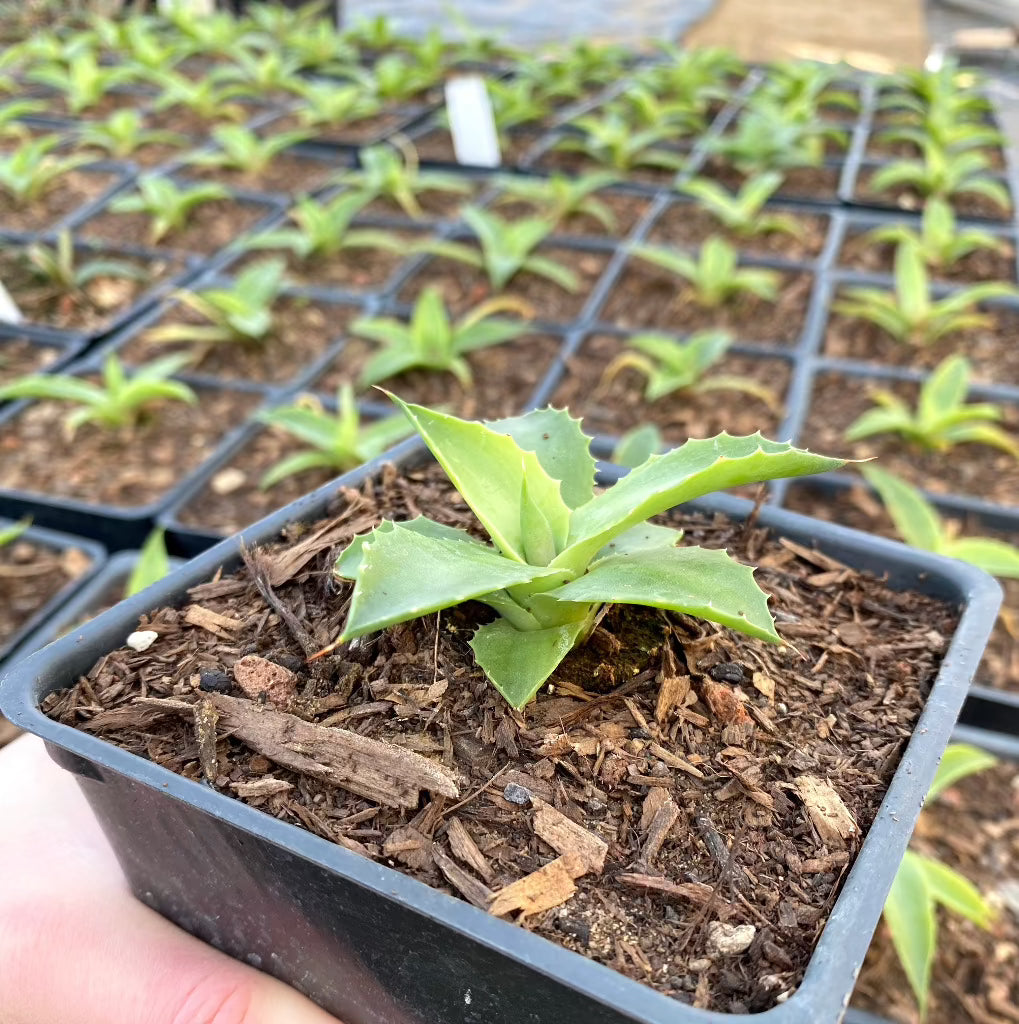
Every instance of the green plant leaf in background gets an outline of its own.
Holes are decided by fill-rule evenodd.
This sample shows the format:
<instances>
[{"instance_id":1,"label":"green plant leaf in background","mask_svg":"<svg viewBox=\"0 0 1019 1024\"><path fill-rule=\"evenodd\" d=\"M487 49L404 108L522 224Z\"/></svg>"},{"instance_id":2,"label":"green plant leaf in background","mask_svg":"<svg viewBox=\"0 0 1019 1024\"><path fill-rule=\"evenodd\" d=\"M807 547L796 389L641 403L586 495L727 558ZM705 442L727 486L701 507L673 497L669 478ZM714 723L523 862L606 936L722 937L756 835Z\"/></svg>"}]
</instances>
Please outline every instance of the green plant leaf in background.
<instances>
[{"instance_id":1,"label":"green plant leaf in background","mask_svg":"<svg viewBox=\"0 0 1019 1024\"><path fill-rule=\"evenodd\" d=\"M151 532L143 544L136 561L124 588L123 597L128 598L140 592L149 586L163 579L170 571L169 559L165 543L165 531L160 528Z\"/></svg>"}]
</instances>

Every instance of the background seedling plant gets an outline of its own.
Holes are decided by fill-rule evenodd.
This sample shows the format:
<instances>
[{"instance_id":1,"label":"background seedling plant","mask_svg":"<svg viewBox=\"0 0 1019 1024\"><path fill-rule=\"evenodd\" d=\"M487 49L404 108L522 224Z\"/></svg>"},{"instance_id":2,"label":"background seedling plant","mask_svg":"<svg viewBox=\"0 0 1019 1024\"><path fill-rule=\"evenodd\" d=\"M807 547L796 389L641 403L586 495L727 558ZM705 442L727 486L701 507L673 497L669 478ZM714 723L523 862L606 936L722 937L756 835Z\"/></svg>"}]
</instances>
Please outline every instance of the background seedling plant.
<instances>
[{"instance_id":1,"label":"background seedling plant","mask_svg":"<svg viewBox=\"0 0 1019 1024\"><path fill-rule=\"evenodd\" d=\"M498 297L483 303L453 323L437 289L430 287L424 290L417 301L409 324L390 318L360 318L350 328L352 333L379 343L384 347L367 362L359 377L360 386L368 386L412 369L452 373L465 388L471 387L473 380L469 364L464 355L514 339L526 332L527 326L519 321L498 318L495 314L506 311L530 316L532 312L526 305L509 297Z\"/></svg>"},{"instance_id":2,"label":"background seedling plant","mask_svg":"<svg viewBox=\"0 0 1019 1024\"><path fill-rule=\"evenodd\" d=\"M167 401L178 401L193 405L198 399L188 385L170 378L191 361L190 355L171 355L139 367L128 377L117 356L112 353L105 358L99 383L68 375L29 375L0 388L0 400L25 398L68 402L78 407L64 418L65 435L69 441L83 424L93 423L105 430L123 430L130 434L146 411L154 405Z\"/></svg>"},{"instance_id":3,"label":"background seedling plant","mask_svg":"<svg viewBox=\"0 0 1019 1024\"><path fill-rule=\"evenodd\" d=\"M571 217L588 216L595 220L609 232L615 231L615 218L607 205L595 197L595 193L618 182L618 176L610 172L593 172L578 176L553 173L546 178L512 176L498 179L503 190L495 203L500 204L515 201L523 201L534 206L536 215L549 220L557 227Z\"/></svg>"},{"instance_id":4,"label":"background seedling plant","mask_svg":"<svg viewBox=\"0 0 1019 1024\"><path fill-rule=\"evenodd\" d=\"M920 249L914 243L906 241L899 244L895 255L893 292L871 287L849 287L833 305L834 311L846 316L864 319L877 325L898 341L917 346L930 345L949 334L968 329L992 326L993 316L976 310L979 303L992 299L1016 295L1016 287L1002 282L986 282L962 289L942 299L931 299L929 278Z\"/></svg>"},{"instance_id":5,"label":"background seedling plant","mask_svg":"<svg viewBox=\"0 0 1019 1024\"><path fill-rule=\"evenodd\" d=\"M212 130L212 137L218 149L214 151L197 153L187 158L187 163L193 166L234 171L248 178L254 178L264 173L276 157L309 137L309 132L302 130L292 131L261 137L249 128L239 125L221 125Z\"/></svg>"},{"instance_id":6,"label":"background seedling plant","mask_svg":"<svg viewBox=\"0 0 1019 1024\"><path fill-rule=\"evenodd\" d=\"M113 88L137 80L136 70L126 66L101 66L92 50L72 54L67 61L57 61L36 66L27 73L27 79L50 87L63 97L70 113L79 114L98 105Z\"/></svg>"},{"instance_id":7,"label":"background seedling plant","mask_svg":"<svg viewBox=\"0 0 1019 1024\"><path fill-rule=\"evenodd\" d=\"M179 147L188 144L187 137L174 132L147 129L142 115L136 109L126 108L114 112L106 120L84 124L76 139L80 146L102 150L108 157L119 160L128 159L144 146L161 144Z\"/></svg>"},{"instance_id":8,"label":"background seedling plant","mask_svg":"<svg viewBox=\"0 0 1019 1024\"><path fill-rule=\"evenodd\" d=\"M310 80L297 79L290 85L303 101L296 111L298 120L306 126L339 126L370 118L378 114L383 109L381 101L361 85L353 84L341 85Z\"/></svg>"},{"instance_id":9,"label":"background seedling plant","mask_svg":"<svg viewBox=\"0 0 1019 1024\"><path fill-rule=\"evenodd\" d=\"M676 137L675 127L668 125L638 130L616 109L600 116L592 114L579 117L570 123L579 133L566 135L554 145L557 150L582 153L595 162L621 173L647 167L679 172L684 165L684 157L659 146L664 140Z\"/></svg>"},{"instance_id":10,"label":"background seedling plant","mask_svg":"<svg viewBox=\"0 0 1019 1024\"><path fill-rule=\"evenodd\" d=\"M0 550L14 542L26 532L31 524L31 518L26 518L0 529Z\"/></svg>"},{"instance_id":11,"label":"background seedling plant","mask_svg":"<svg viewBox=\"0 0 1019 1024\"><path fill-rule=\"evenodd\" d=\"M642 464L654 454L661 452L665 445L664 437L658 427L652 423L645 423L638 426L622 435L612 454L612 460L615 464L632 469Z\"/></svg>"},{"instance_id":12,"label":"background seedling plant","mask_svg":"<svg viewBox=\"0 0 1019 1024\"><path fill-rule=\"evenodd\" d=\"M799 238L803 235L802 226L795 218L787 214L764 212L765 204L782 185L783 175L777 172L766 172L745 180L738 191L730 192L715 181L705 178L694 179L680 186L679 191L694 198L698 206L712 215L726 230L742 238L750 238L766 234L783 233Z\"/></svg>"},{"instance_id":13,"label":"background seedling plant","mask_svg":"<svg viewBox=\"0 0 1019 1024\"><path fill-rule=\"evenodd\" d=\"M704 243L697 257L677 250L658 246L638 245L630 249L633 255L664 269L688 282L694 299L698 305L710 309L718 308L740 294L751 294L772 303L777 299L780 276L776 271L767 269L738 267L739 252L719 236L711 236Z\"/></svg>"},{"instance_id":14,"label":"background seedling plant","mask_svg":"<svg viewBox=\"0 0 1019 1024\"><path fill-rule=\"evenodd\" d=\"M921 387L916 410L911 410L907 404L895 394L883 389L876 389L870 394L877 405L861 415L845 432L846 440L854 441L880 434L895 433L925 449L944 452L958 444L971 443L990 445L1019 459L1019 443L997 425L1002 418L1002 409L991 403L965 403L969 387L970 365L963 356L955 355L945 359Z\"/></svg>"},{"instance_id":15,"label":"background seedling plant","mask_svg":"<svg viewBox=\"0 0 1019 1024\"><path fill-rule=\"evenodd\" d=\"M717 375L706 377L707 371L723 357L732 345L732 337L724 332L709 329L696 333L683 341L661 334L649 333L632 336L626 343L628 349L614 359L605 370L598 390L604 392L620 372L628 368L635 370L645 377L644 400L651 403L676 392L701 393L720 390L735 390L758 398L773 411L780 412L780 403L773 392L752 378L738 375Z\"/></svg>"},{"instance_id":16,"label":"background seedling plant","mask_svg":"<svg viewBox=\"0 0 1019 1024\"><path fill-rule=\"evenodd\" d=\"M343 641L474 599L491 606L499 618L478 628L471 642L477 663L511 706L521 708L533 697L571 649L588 636L604 603L640 604L697 615L765 640L779 642L764 594L753 580L753 570L734 561L725 552L678 546L681 532L647 523L647 519L693 497L739 484L826 471L843 463L753 435L690 441L665 455L650 458L601 495L594 495L595 464L587 438L567 412L549 408L490 423L469 422L395 399L492 539L491 545L422 517L403 523L384 522L369 534L356 538L337 560L336 575L355 581Z\"/></svg>"},{"instance_id":17,"label":"background seedling plant","mask_svg":"<svg viewBox=\"0 0 1019 1024\"><path fill-rule=\"evenodd\" d=\"M284 458L265 473L260 482L261 489L269 489L288 477L314 469L334 470L339 473L348 471L380 455L414 431L404 416L398 413L367 424L362 424L353 389L350 384L345 384L337 392L337 413L327 412L313 396L303 396L293 404L264 412L259 415L261 422L289 433L308 446L308 450L297 452Z\"/></svg>"},{"instance_id":18,"label":"background seedling plant","mask_svg":"<svg viewBox=\"0 0 1019 1024\"><path fill-rule=\"evenodd\" d=\"M186 108L205 121L238 121L244 118L244 107L233 101L243 95L244 89L235 82L224 82L214 73L194 81L175 71L161 71L153 74L153 82L160 92L153 102L153 111L163 111L178 107Z\"/></svg>"},{"instance_id":19,"label":"background seedling plant","mask_svg":"<svg viewBox=\"0 0 1019 1024\"><path fill-rule=\"evenodd\" d=\"M138 558L125 584L123 595L124 599L131 597L164 578L170 573L169 558L165 543L165 530L156 528L146 539L139 552Z\"/></svg>"},{"instance_id":20,"label":"background seedling plant","mask_svg":"<svg viewBox=\"0 0 1019 1024\"><path fill-rule=\"evenodd\" d=\"M82 155L56 157L51 152L58 142L56 136L44 136L39 138L24 141L19 147L7 154L0 154L0 193L7 195L17 207L24 207L39 201L54 187L63 176L87 162L89 158Z\"/></svg>"},{"instance_id":21,"label":"background seedling plant","mask_svg":"<svg viewBox=\"0 0 1019 1024\"><path fill-rule=\"evenodd\" d=\"M113 213L142 213L150 218L148 237L150 244L156 245L169 234L183 230L187 225L192 212L200 206L210 202L229 198L229 193L225 187L216 183L208 183L192 185L179 185L171 179L163 176L146 176L138 179L136 193L114 199L109 206Z\"/></svg>"}]
</instances>

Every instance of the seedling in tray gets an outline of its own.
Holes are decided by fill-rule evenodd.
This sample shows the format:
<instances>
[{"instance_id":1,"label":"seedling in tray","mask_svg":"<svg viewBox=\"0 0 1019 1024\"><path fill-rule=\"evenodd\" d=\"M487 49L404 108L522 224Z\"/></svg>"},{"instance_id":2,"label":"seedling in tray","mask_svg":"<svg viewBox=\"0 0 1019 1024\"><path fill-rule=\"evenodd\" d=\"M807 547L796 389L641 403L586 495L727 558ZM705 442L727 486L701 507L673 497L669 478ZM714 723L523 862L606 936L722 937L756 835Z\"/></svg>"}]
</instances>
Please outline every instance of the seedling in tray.
<instances>
[{"instance_id":1,"label":"seedling in tray","mask_svg":"<svg viewBox=\"0 0 1019 1024\"><path fill-rule=\"evenodd\" d=\"M621 95L605 106L606 113L618 113L634 128L654 129L658 127L671 127L673 140L703 131L706 125L703 115L690 107L686 100L661 97L648 87L637 82Z\"/></svg>"},{"instance_id":2,"label":"seedling in tray","mask_svg":"<svg viewBox=\"0 0 1019 1024\"><path fill-rule=\"evenodd\" d=\"M752 378L736 375L722 374L706 377L707 371L722 359L731 346L732 338L725 332L714 330L698 331L683 342L665 335L651 333L636 335L627 340L628 351L624 351L611 362L604 372L600 389L604 390L621 371L628 368L636 370L646 378L644 397L648 403L678 392L700 393L721 390L735 390L758 398L774 411L779 411L780 403L773 392Z\"/></svg>"},{"instance_id":3,"label":"seedling in tray","mask_svg":"<svg viewBox=\"0 0 1019 1024\"><path fill-rule=\"evenodd\" d=\"M139 552L138 558L124 587L123 594L124 599L134 595L166 577L170 571L170 564L165 542L165 530L157 529L152 531L143 544Z\"/></svg>"},{"instance_id":4,"label":"seedling in tray","mask_svg":"<svg viewBox=\"0 0 1019 1024\"><path fill-rule=\"evenodd\" d=\"M884 92L878 100L879 109L902 109L913 112L921 120L933 110L940 110L951 114L958 120L981 121L991 112L990 100L977 88L981 83L980 76L972 71L962 71L956 60L946 60L939 69L907 69L898 73L893 82L896 87Z\"/></svg>"},{"instance_id":5,"label":"seedling in tray","mask_svg":"<svg viewBox=\"0 0 1019 1024\"><path fill-rule=\"evenodd\" d=\"M594 161L619 172L626 172L642 167L678 171L684 166L684 159L679 153L671 152L658 146L664 140L677 138L677 132L674 126L666 124L635 131L629 120L615 109L600 115L590 114L576 118L571 124L579 133L566 135L555 144L556 149L582 153Z\"/></svg>"},{"instance_id":6,"label":"seedling in tray","mask_svg":"<svg viewBox=\"0 0 1019 1024\"><path fill-rule=\"evenodd\" d=\"M845 432L846 440L854 441L880 434L895 433L929 450L947 451L957 444L970 443L990 445L1019 458L1019 443L996 425L1003 417L999 407L990 403L967 404L965 400L969 385L970 365L964 357L955 355L943 361L921 388L916 411L911 410L906 402L890 391L876 388L871 395L877 406L862 414Z\"/></svg>"},{"instance_id":7,"label":"seedling in tray","mask_svg":"<svg viewBox=\"0 0 1019 1024\"><path fill-rule=\"evenodd\" d=\"M937 910L942 907L969 920L982 929L989 929L995 917L994 910L967 878L941 861L907 850L888 896L883 914L895 950L917 1001L921 1019L925 1016L938 935ZM995 758L979 748L963 744L952 744L946 750L927 798L928 805L945 789L972 774L986 769L997 763Z\"/></svg>"},{"instance_id":8,"label":"seedling in tray","mask_svg":"<svg viewBox=\"0 0 1019 1024\"><path fill-rule=\"evenodd\" d=\"M851 91L834 87L840 80L844 80L848 72L846 66L822 64L801 60L777 61L768 67L765 81L759 93L805 119L817 118L821 107L832 107L851 115L857 112L860 105L859 98Z\"/></svg>"},{"instance_id":9,"label":"seedling in tray","mask_svg":"<svg viewBox=\"0 0 1019 1024\"><path fill-rule=\"evenodd\" d=\"M382 102L362 86L355 84L341 85L297 78L292 84L292 90L300 95L303 101L295 111L301 123L307 126L339 126L373 117L382 109Z\"/></svg>"},{"instance_id":10,"label":"seedling in tray","mask_svg":"<svg viewBox=\"0 0 1019 1024\"><path fill-rule=\"evenodd\" d=\"M280 428L308 445L310 449L287 456L266 472L259 483L264 490L270 488L285 478L314 469L334 470L338 473L346 472L376 457L413 432L413 428L401 414L394 414L366 425L362 425L353 389L348 383L340 387L337 396L337 413L329 413L311 396L303 396L296 403L261 413L258 418L265 424Z\"/></svg>"},{"instance_id":11,"label":"seedling in tray","mask_svg":"<svg viewBox=\"0 0 1019 1024\"><path fill-rule=\"evenodd\" d=\"M88 158L82 155L63 157L54 156L51 152L58 142L55 136L44 136L39 138L25 141L19 147L7 154L0 154L0 194L5 194L19 207L27 206L40 200L65 174L88 162Z\"/></svg>"},{"instance_id":12,"label":"seedling in tray","mask_svg":"<svg viewBox=\"0 0 1019 1024\"><path fill-rule=\"evenodd\" d=\"M508 221L491 212L475 207L466 207L462 213L462 218L474 232L480 245L480 251L464 243L442 240L423 243L419 248L440 256L462 262L484 271L493 290L500 291L519 273L528 272L545 278L573 293L580 285L573 271L549 258L535 254L536 247L554 230L554 224L550 219L534 217Z\"/></svg>"},{"instance_id":13,"label":"seedling in tray","mask_svg":"<svg viewBox=\"0 0 1019 1024\"><path fill-rule=\"evenodd\" d=\"M440 80L442 72L441 60L423 64L412 57L397 53L388 53L376 61L371 71L357 73L357 80L381 100L388 102L406 102L435 86Z\"/></svg>"},{"instance_id":14,"label":"seedling in tray","mask_svg":"<svg viewBox=\"0 0 1019 1024\"><path fill-rule=\"evenodd\" d=\"M239 84L244 94L257 98L273 92L284 92L289 90L298 70L298 62L292 57L277 50L255 53L244 50L240 50L232 56L232 63L223 69L220 75L221 82L235 82Z\"/></svg>"},{"instance_id":15,"label":"seedling in tray","mask_svg":"<svg viewBox=\"0 0 1019 1024\"><path fill-rule=\"evenodd\" d=\"M705 116L711 104L728 100L731 94L729 79L745 75L745 65L728 50L720 47L707 47L695 50L681 50L669 42L660 45L667 58L665 62L652 65L636 73L633 79L660 96L665 96L682 103L689 109Z\"/></svg>"},{"instance_id":16,"label":"seedling in tray","mask_svg":"<svg viewBox=\"0 0 1019 1024\"><path fill-rule=\"evenodd\" d=\"M7 527L0 529L0 548L5 547L12 543L20 537L27 531L31 524L31 519L26 518Z\"/></svg>"},{"instance_id":17,"label":"seedling in tray","mask_svg":"<svg viewBox=\"0 0 1019 1024\"><path fill-rule=\"evenodd\" d=\"M503 191L495 202L500 203L522 201L531 204L538 215L550 219L557 227L571 217L588 216L600 223L609 233L615 230L615 218L607 205L595 197L595 193L614 184L620 179L613 172L592 172L578 176L555 173L546 178L515 176L498 179Z\"/></svg>"},{"instance_id":18,"label":"seedling in tray","mask_svg":"<svg viewBox=\"0 0 1019 1024\"><path fill-rule=\"evenodd\" d=\"M70 375L29 375L0 388L0 399L36 399L68 402L78 407L65 416L64 425L67 438L71 439L79 427L87 423L94 423L103 429L131 431L148 408L165 401L179 401L194 405L197 399L193 391L184 383L169 379L191 361L190 355L172 355L138 367L129 378L117 356L111 353L104 360L101 384Z\"/></svg>"},{"instance_id":19,"label":"seedling in tray","mask_svg":"<svg viewBox=\"0 0 1019 1024\"><path fill-rule=\"evenodd\" d=\"M926 265L933 269L946 271L973 252L984 250L1004 251L1005 247L1002 241L991 233L976 229L958 229L951 205L944 199L930 198L924 206L919 234L906 224L898 223L877 228L867 233L867 239L874 243L909 243L917 246Z\"/></svg>"},{"instance_id":20,"label":"seedling in tray","mask_svg":"<svg viewBox=\"0 0 1019 1024\"><path fill-rule=\"evenodd\" d=\"M272 332L274 321L272 307L282 290L285 265L282 259L270 259L253 264L237 275L231 288L208 288L196 293L187 291L177 292L176 297L181 304L201 315L208 324L174 323L155 327L144 333L145 340L157 344L178 342L258 344Z\"/></svg>"},{"instance_id":21,"label":"seedling in tray","mask_svg":"<svg viewBox=\"0 0 1019 1024\"><path fill-rule=\"evenodd\" d=\"M894 292L872 287L848 287L833 305L834 311L845 316L865 319L875 324L899 341L918 346L932 344L946 335L966 329L992 326L993 317L976 309L980 303L990 299L1014 296L1017 288L1003 282L987 282L967 287L941 299L931 299L929 279L920 250L913 242L901 242L896 250Z\"/></svg>"},{"instance_id":22,"label":"seedling in tray","mask_svg":"<svg viewBox=\"0 0 1019 1024\"><path fill-rule=\"evenodd\" d=\"M391 146L385 144L362 149L359 153L359 168L341 173L336 182L350 187L363 197L365 205L379 198L393 200L409 217L418 218L424 214L417 198L419 193L432 190L465 194L470 191L470 186L462 177L437 171L420 171L415 149L407 143L399 152Z\"/></svg>"},{"instance_id":23,"label":"seedling in tray","mask_svg":"<svg viewBox=\"0 0 1019 1024\"><path fill-rule=\"evenodd\" d=\"M906 543L914 547L967 562L995 576L1005 578L1019 578L1019 548L995 538L957 536L957 523L944 521L933 506L918 490L892 474L873 466L862 466L861 471L880 496L898 533Z\"/></svg>"},{"instance_id":24,"label":"seedling in tray","mask_svg":"<svg viewBox=\"0 0 1019 1024\"><path fill-rule=\"evenodd\" d=\"M775 302L778 292L779 274L771 269L739 267L739 252L719 236L711 236L704 243L697 258L684 252L664 247L641 245L634 246L631 251L634 256L652 263L686 280L698 305L709 309L721 306L740 294L751 294L769 302Z\"/></svg>"},{"instance_id":25,"label":"seedling in tray","mask_svg":"<svg viewBox=\"0 0 1019 1024\"><path fill-rule=\"evenodd\" d=\"M221 125L212 130L212 138L218 148L212 151L196 153L188 158L186 162L194 166L237 171L247 177L256 177L264 172L279 154L308 138L309 132L298 130L261 137L249 128L239 125Z\"/></svg>"},{"instance_id":26,"label":"seedling in tray","mask_svg":"<svg viewBox=\"0 0 1019 1024\"><path fill-rule=\"evenodd\" d=\"M623 47L592 43L586 40L579 40L551 59L544 56L524 62L520 70L520 76L536 83L544 97L557 100L574 100L581 97L592 88L605 85L618 79L624 72L625 64L629 54Z\"/></svg>"},{"instance_id":27,"label":"seedling in tray","mask_svg":"<svg viewBox=\"0 0 1019 1024\"><path fill-rule=\"evenodd\" d=\"M595 461L578 423L565 411L548 408L492 423L469 422L395 399L492 539L492 545L423 517L400 523L387 521L352 542L335 563L337 576L355 581L343 641L475 599L492 607L498 618L477 628L470 643L479 666L511 706L522 709L571 650L591 635L604 604L616 602L650 606L697 615L764 640L781 642L751 567L739 564L723 551L678 546L682 532L646 521L682 502L720 489L782 477L824 472L843 463L756 436L692 440L662 456L653 456L603 493L595 495Z\"/></svg>"},{"instance_id":28,"label":"seedling in tray","mask_svg":"<svg viewBox=\"0 0 1019 1024\"><path fill-rule=\"evenodd\" d=\"M138 178L136 193L116 198L110 203L110 210L115 213L144 213L150 218L148 237L151 244L157 244L170 233L183 229L187 224L191 214L197 207L212 201L229 198L229 193L225 187L215 183L199 184L191 186L179 186L170 178L154 175Z\"/></svg>"},{"instance_id":29,"label":"seedling in tray","mask_svg":"<svg viewBox=\"0 0 1019 1024\"><path fill-rule=\"evenodd\" d=\"M178 106L189 110L202 119L210 121L219 120L240 121L244 116L244 108L233 101L244 93L243 87L233 82L224 82L213 73L194 81L175 71L160 70L152 73L153 82L160 90L160 94L153 102L153 111L164 111Z\"/></svg>"},{"instance_id":30,"label":"seedling in tray","mask_svg":"<svg viewBox=\"0 0 1019 1024\"><path fill-rule=\"evenodd\" d=\"M27 138L29 134L27 127L21 119L27 116L36 115L45 111L46 107L42 101L30 99L13 100L0 105L0 138L7 139Z\"/></svg>"},{"instance_id":31,"label":"seedling in tray","mask_svg":"<svg viewBox=\"0 0 1019 1024\"><path fill-rule=\"evenodd\" d=\"M25 75L28 80L46 85L62 95L71 114L79 114L98 105L112 88L134 81L138 75L134 69L124 66L108 66L99 64L94 51L83 51L73 55L66 61L59 61L34 67Z\"/></svg>"},{"instance_id":32,"label":"seedling in tray","mask_svg":"<svg viewBox=\"0 0 1019 1024\"><path fill-rule=\"evenodd\" d=\"M551 112L551 104L535 81L525 78L517 78L506 81L495 80L487 83L495 124L501 134L509 130L524 125L541 123Z\"/></svg>"},{"instance_id":33,"label":"seedling in tray","mask_svg":"<svg viewBox=\"0 0 1019 1024\"><path fill-rule=\"evenodd\" d=\"M143 117L137 110L126 108L114 112L106 120L84 124L77 136L77 142L82 146L87 146L102 150L108 157L119 160L126 160L144 146L162 144L179 147L188 144L188 137L172 132L146 129Z\"/></svg>"},{"instance_id":34,"label":"seedling in tray","mask_svg":"<svg viewBox=\"0 0 1019 1024\"><path fill-rule=\"evenodd\" d=\"M350 327L352 333L375 341L384 346L365 366L359 377L359 384L367 386L416 368L440 372L451 372L466 388L472 385L472 374L464 355L514 339L526 331L526 325L518 321L497 318L495 314L501 312L515 312L528 317L533 313L526 305L509 297L498 297L481 304L453 324L450 319L438 290L430 287L425 289L417 301L409 324L390 318L361 318Z\"/></svg>"},{"instance_id":35,"label":"seedling in tray","mask_svg":"<svg viewBox=\"0 0 1019 1024\"><path fill-rule=\"evenodd\" d=\"M747 179L737 192L730 192L717 182L707 178L697 178L679 186L679 191L694 198L699 206L707 211L727 230L742 238L778 233L802 237L802 227L795 218L787 214L764 212L765 204L781 186L784 176L778 172L766 172Z\"/></svg>"},{"instance_id":36,"label":"seedling in tray","mask_svg":"<svg viewBox=\"0 0 1019 1024\"><path fill-rule=\"evenodd\" d=\"M632 469L642 464L653 455L661 452L665 445L663 435L657 426L651 422L638 426L623 434L612 453L612 463Z\"/></svg>"}]
</instances>

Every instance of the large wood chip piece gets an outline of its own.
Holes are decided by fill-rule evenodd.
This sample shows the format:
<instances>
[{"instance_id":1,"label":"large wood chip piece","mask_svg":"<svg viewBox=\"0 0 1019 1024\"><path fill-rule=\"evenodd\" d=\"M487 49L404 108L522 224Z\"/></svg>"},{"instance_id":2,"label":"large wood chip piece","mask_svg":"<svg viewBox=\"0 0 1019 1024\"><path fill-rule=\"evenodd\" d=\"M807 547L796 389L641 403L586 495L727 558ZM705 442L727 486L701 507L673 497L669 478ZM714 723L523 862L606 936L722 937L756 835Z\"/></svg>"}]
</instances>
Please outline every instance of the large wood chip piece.
<instances>
[{"instance_id":1,"label":"large wood chip piece","mask_svg":"<svg viewBox=\"0 0 1019 1024\"><path fill-rule=\"evenodd\" d=\"M587 871L586 863L574 854L567 854L556 859L495 893L488 905L489 912L496 916L503 916L519 910L521 918L548 910L565 902L576 893L575 879Z\"/></svg>"},{"instance_id":2,"label":"large wood chip piece","mask_svg":"<svg viewBox=\"0 0 1019 1024\"><path fill-rule=\"evenodd\" d=\"M210 700L206 699L199 702L194 708L194 720L200 763L204 776L210 783L215 782L219 774L219 768L216 748L217 740L217 725L219 717L217 710Z\"/></svg>"},{"instance_id":3,"label":"large wood chip piece","mask_svg":"<svg viewBox=\"0 0 1019 1024\"><path fill-rule=\"evenodd\" d=\"M448 821L447 834L453 855L475 871L487 882L491 882L494 875L494 871L489 861L481 851L459 818L453 817Z\"/></svg>"},{"instance_id":4,"label":"large wood chip piece","mask_svg":"<svg viewBox=\"0 0 1019 1024\"><path fill-rule=\"evenodd\" d=\"M842 850L846 845L846 841L858 833L858 827L852 814L833 787L826 781L806 775L797 779L793 785L807 811L811 821L823 842L830 847Z\"/></svg>"},{"instance_id":5,"label":"large wood chip piece","mask_svg":"<svg viewBox=\"0 0 1019 1024\"><path fill-rule=\"evenodd\" d=\"M241 698L212 693L210 697L219 712L221 728L230 730L235 738L279 765L340 787L365 798L392 807L417 808L422 790L454 798L460 797L460 790L454 777L445 767L409 750L338 728L316 725Z\"/></svg>"},{"instance_id":6,"label":"large wood chip piece","mask_svg":"<svg viewBox=\"0 0 1019 1024\"><path fill-rule=\"evenodd\" d=\"M679 808L668 794L661 790L651 790L662 795L652 798L650 794L646 799L642 821L651 809L647 803L653 800L655 806L648 822L640 853L640 860L646 865L650 865L661 849L670 831L679 818Z\"/></svg>"},{"instance_id":7,"label":"large wood chip piece","mask_svg":"<svg viewBox=\"0 0 1019 1024\"><path fill-rule=\"evenodd\" d=\"M706 905L714 894L710 885L698 882L676 883L664 877L638 873L628 873L616 876L618 881L634 887L659 893L665 896L676 897L697 905Z\"/></svg>"},{"instance_id":8,"label":"large wood chip piece","mask_svg":"<svg viewBox=\"0 0 1019 1024\"><path fill-rule=\"evenodd\" d=\"M435 846L431 852L435 863L447 880L469 902L481 909L485 910L489 908L493 897L492 891L459 865L442 851L439 847Z\"/></svg>"},{"instance_id":9,"label":"large wood chip piece","mask_svg":"<svg viewBox=\"0 0 1019 1024\"><path fill-rule=\"evenodd\" d=\"M550 804L535 797L531 801L536 810L533 821L534 832L562 856L575 855L585 866L584 873L600 874L603 869L608 847L606 842L569 818Z\"/></svg>"},{"instance_id":10,"label":"large wood chip piece","mask_svg":"<svg viewBox=\"0 0 1019 1024\"><path fill-rule=\"evenodd\" d=\"M220 614L201 605L193 604L187 608L184 617L186 623L199 627L220 637L230 637L233 632L240 628L243 624L241 620Z\"/></svg>"}]
</instances>

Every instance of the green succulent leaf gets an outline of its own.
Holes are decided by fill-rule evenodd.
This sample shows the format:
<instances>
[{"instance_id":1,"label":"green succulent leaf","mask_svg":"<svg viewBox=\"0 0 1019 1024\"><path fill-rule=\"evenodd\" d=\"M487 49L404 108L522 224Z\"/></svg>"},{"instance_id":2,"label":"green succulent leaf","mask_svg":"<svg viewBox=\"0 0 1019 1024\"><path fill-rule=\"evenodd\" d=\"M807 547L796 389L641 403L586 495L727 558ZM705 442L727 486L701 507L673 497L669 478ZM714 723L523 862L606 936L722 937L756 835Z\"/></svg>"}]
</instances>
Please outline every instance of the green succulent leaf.
<instances>
[{"instance_id":1,"label":"green succulent leaf","mask_svg":"<svg viewBox=\"0 0 1019 1024\"><path fill-rule=\"evenodd\" d=\"M895 949L920 1008L921 1016L925 1015L931 975L937 940L937 927L934 902L922 864L912 851L907 852L893 882L883 913Z\"/></svg>"},{"instance_id":2,"label":"green succulent leaf","mask_svg":"<svg viewBox=\"0 0 1019 1024\"><path fill-rule=\"evenodd\" d=\"M946 749L939 764L934 780L927 794L927 802L935 800L944 791L971 775L987 769L998 763L996 758L981 748L965 743L951 743Z\"/></svg>"},{"instance_id":3,"label":"green succulent leaf","mask_svg":"<svg viewBox=\"0 0 1019 1024\"><path fill-rule=\"evenodd\" d=\"M151 532L143 544L125 586L123 594L124 598L131 597L164 578L170 571L169 558L165 543L165 530L157 529Z\"/></svg>"}]
</instances>

